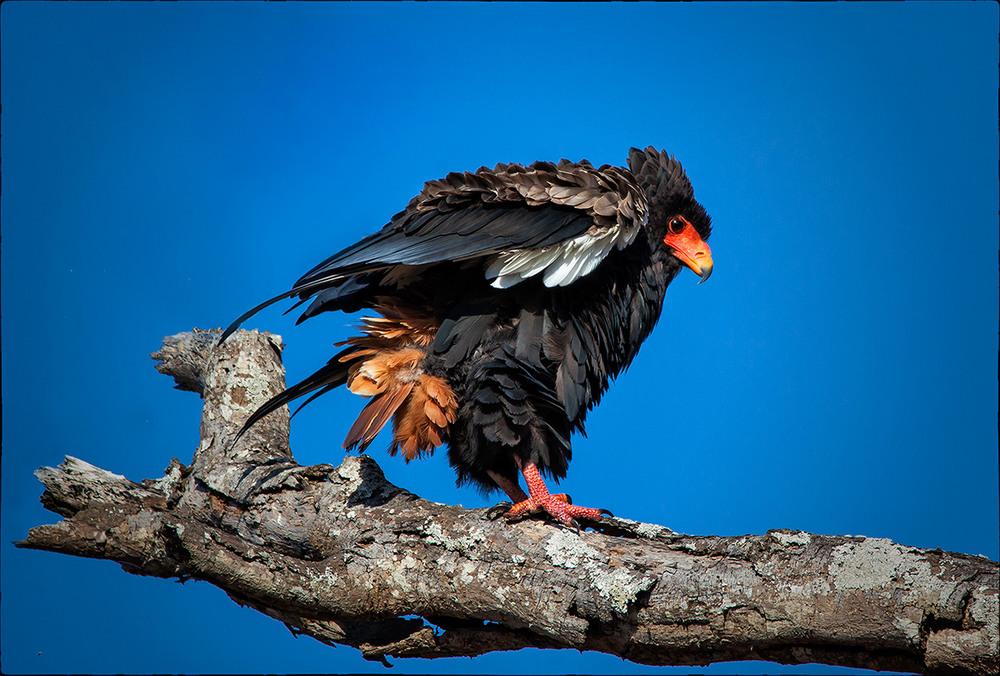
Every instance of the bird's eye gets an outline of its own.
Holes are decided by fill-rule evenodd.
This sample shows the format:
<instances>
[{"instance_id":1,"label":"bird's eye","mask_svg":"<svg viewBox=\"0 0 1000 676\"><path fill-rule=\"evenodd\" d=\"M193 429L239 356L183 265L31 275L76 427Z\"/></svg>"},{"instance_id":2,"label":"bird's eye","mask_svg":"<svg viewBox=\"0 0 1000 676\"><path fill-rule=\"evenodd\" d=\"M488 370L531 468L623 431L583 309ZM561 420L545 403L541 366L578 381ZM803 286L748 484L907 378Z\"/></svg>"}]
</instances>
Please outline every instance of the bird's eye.
<instances>
[{"instance_id":1,"label":"bird's eye","mask_svg":"<svg viewBox=\"0 0 1000 676\"><path fill-rule=\"evenodd\" d=\"M685 226L685 220L676 217L671 219L668 226L671 233L676 234L680 234Z\"/></svg>"}]
</instances>

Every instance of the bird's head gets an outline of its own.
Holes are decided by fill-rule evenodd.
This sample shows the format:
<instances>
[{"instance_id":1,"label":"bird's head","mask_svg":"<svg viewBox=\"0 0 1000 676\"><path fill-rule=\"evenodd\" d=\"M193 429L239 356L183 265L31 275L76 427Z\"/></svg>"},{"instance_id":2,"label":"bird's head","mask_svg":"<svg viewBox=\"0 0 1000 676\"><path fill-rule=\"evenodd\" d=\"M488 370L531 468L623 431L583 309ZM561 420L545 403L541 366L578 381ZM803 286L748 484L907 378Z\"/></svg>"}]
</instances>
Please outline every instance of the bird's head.
<instances>
[{"instance_id":1,"label":"bird's head","mask_svg":"<svg viewBox=\"0 0 1000 676\"><path fill-rule=\"evenodd\" d=\"M711 233L711 218L694 197L693 189L680 163L666 153L650 146L646 150L630 149L628 165L646 197L649 211L648 228L651 234L665 244L673 256L682 264L698 274L702 282L708 279L712 272L713 264L710 249L706 241Z\"/></svg>"}]
</instances>

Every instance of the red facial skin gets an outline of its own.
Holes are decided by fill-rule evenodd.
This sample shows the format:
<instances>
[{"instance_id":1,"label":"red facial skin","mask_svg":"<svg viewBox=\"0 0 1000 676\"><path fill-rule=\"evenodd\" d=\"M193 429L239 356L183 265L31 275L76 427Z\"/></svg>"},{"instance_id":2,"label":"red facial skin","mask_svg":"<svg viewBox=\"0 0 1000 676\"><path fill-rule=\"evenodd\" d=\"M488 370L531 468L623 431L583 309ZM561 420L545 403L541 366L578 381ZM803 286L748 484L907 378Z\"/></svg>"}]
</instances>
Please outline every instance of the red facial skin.
<instances>
[{"instance_id":1,"label":"red facial skin","mask_svg":"<svg viewBox=\"0 0 1000 676\"><path fill-rule=\"evenodd\" d=\"M664 239L664 243L671 247L675 256L685 265L701 277L701 282L707 281L712 272L713 265L710 248L707 243L703 241L691 223L681 216L676 216L671 219L667 234Z\"/></svg>"}]
</instances>

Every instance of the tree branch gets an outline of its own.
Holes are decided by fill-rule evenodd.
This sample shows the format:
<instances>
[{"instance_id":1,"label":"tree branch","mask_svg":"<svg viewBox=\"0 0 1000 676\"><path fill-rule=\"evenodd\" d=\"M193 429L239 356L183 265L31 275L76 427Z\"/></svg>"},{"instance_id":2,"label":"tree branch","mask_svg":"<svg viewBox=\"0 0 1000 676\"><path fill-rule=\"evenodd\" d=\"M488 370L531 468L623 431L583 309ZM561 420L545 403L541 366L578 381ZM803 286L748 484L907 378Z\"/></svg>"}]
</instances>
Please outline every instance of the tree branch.
<instances>
[{"instance_id":1,"label":"tree branch","mask_svg":"<svg viewBox=\"0 0 1000 676\"><path fill-rule=\"evenodd\" d=\"M490 509L466 509L432 503L387 482L376 462L367 456L348 456L341 465L298 466L289 450L287 408L268 416L230 448L233 437L249 413L284 386L280 336L240 331L222 346L213 346L218 332L196 331L166 338L157 369L204 397L200 444L189 467L173 459L163 478L137 483L69 456L59 467L38 469L44 506L66 518L58 523L33 528L19 546L116 561L133 574L206 580L226 591L230 597L325 643L355 646L366 658L468 656L531 647L595 650L651 665L698 665L730 660L760 659L788 663L812 662L897 671L998 674L998 594L1000 566L986 558L902 546L883 539L816 535L786 530L736 537L701 537L676 534L660 526L613 518L598 526L600 532L577 532L537 520L508 525Z\"/></svg>"}]
</instances>

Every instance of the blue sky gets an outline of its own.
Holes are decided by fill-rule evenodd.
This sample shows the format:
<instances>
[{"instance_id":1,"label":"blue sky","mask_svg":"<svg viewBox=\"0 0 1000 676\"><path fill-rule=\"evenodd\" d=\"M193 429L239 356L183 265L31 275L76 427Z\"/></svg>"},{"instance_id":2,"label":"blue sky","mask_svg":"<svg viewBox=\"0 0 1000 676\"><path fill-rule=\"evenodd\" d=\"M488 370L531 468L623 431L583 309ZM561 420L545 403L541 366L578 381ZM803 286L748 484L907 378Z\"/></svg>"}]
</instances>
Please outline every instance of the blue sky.
<instances>
[{"instance_id":1,"label":"blue sky","mask_svg":"<svg viewBox=\"0 0 1000 676\"><path fill-rule=\"evenodd\" d=\"M37 504L42 488L30 473L69 454L136 480L159 477L173 456L189 463L197 441L200 400L155 372L149 357L166 334L223 325L257 302L284 290L316 262L381 226L432 178L496 163L566 158L623 164L629 146L657 145L678 156L713 219L714 276L706 285L684 272L671 287L663 317L638 357L591 416L563 486L577 502L690 533L732 535L786 528L887 538L908 545L998 557L997 412L997 3L338 4L5 2L0 8L3 164L2 225L3 434L0 638L4 672L383 672L349 648L328 648L236 603L210 584L137 578L113 564L13 548L29 527L58 519ZM589 652L523 651L470 659L395 662L397 672L664 672ZM293 421L292 444L299 463L339 462L341 440L363 401L338 391L309 406ZM326 360L355 318L327 314L298 327L272 307L248 324L283 335L289 379L301 378ZM384 454L379 440L369 449L391 481L434 501L471 506L489 505L472 489L457 489L444 454L408 465ZM713 669L754 673L779 667L750 662Z\"/></svg>"}]
</instances>

